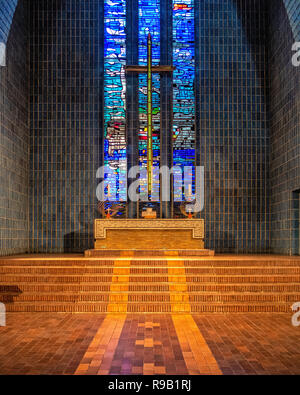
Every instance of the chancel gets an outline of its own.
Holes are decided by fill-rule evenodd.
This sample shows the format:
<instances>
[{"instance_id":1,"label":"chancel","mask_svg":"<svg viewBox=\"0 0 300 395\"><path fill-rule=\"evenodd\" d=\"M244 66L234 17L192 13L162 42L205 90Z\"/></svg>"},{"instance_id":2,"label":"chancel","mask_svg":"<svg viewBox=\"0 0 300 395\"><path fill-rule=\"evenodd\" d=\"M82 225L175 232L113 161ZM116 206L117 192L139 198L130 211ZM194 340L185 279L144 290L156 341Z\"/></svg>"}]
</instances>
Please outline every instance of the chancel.
<instances>
[{"instance_id":1,"label":"chancel","mask_svg":"<svg viewBox=\"0 0 300 395\"><path fill-rule=\"evenodd\" d=\"M179 219L157 219L158 216L156 210L152 207L148 207L142 212L141 219L137 217L135 220L130 219L117 219L113 220L111 217L111 207L107 206L106 212L101 211L105 219L96 219L94 227L95 247L94 251L89 250L85 252L85 256L103 256L103 249L116 248L120 248L120 254L130 247L133 251L150 250L161 250L161 254L168 254L171 249L187 250L190 256L195 251L196 256L203 255L213 255L214 251L208 251L204 250L204 223L203 218L188 224L185 220ZM147 85L146 89L147 103L147 159L146 163L147 171L147 198L150 203L152 201L153 185L153 106L152 93L153 89L152 78L152 73L170 73L176 69L170 65L165 65L153 66L152 61L152 39L150 31L147 36L147 66L133 65L129 65L125 67L126 73L147 74ZM170 192L166 193L163 189L170 188L173 192L174 188L170 178L171 172L167 171L165 177L163 172L162 177L164 183L168 177L166 185L158 180L158 187L161 192L160 197L168 196L165 201L172 204L173 196ZM190 176L188 180L180 180L184 185L184 195L191 200L192 190L192 176L193 169L189 166ZM104 190L106 186L108 192L107 196L108 202L111 196L111 180L109 177L107 182L102 184L102 198L104 198ZM190 219L193 218L191 212L197 205L190 205L190 212L186 217ZM162 139L161 150L165 152L164 140ZM127 198L132 199L132 194L126 192ZM120 189L126 186L119 184L119 197L121 193ZM141 178L136 185L136 189L142 183ZM104 170L102 176L105 180L106 175ZM183 176L187 176L186 168ZM169 133L165 129L162 133ZM156 221L147 221L151 219L156 219ZM195 233L200 240L196 240ZM132 171L127 169L129 173Z\"/></svg>"},{"instance_id":2,"label":"chancel","mask_svg":"<svg viewBox=\"0 0 300 395\"><path fill-rule=\"evenodd\" d=\"M298 50L300 46L300 0L0 0L0 374L91 375L181 375L177 378L152 380L153 389L191 389L195 375L300 374L300 228L300 124L300 96ZM140 393L147 390L146 379L130 380L116 378L98 382L99 390L122 390Z\"/></svg>"}]
</instances>

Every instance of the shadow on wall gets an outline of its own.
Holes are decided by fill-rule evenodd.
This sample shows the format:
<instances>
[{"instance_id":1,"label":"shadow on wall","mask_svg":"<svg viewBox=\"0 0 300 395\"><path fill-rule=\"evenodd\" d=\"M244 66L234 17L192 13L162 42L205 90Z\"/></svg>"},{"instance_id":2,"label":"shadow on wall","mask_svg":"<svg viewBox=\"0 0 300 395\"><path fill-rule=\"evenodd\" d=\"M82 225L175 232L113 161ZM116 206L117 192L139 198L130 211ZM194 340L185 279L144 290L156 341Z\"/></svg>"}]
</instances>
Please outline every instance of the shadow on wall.
<instances>
[{"instance_id":1,"label":"shadow on wall","mask_svg":"<svg viewBox=\"0 0 300 395\"><path fill-rule=\"evenodd\" d=\"M94 243L94 238L92 233L76 232L71 232L73 233L66 234L64 237L64 252L67 253L81 253L88 249L93 249Z\"/></svg>"},{"instance_id":2,"label":"shadow on wall","mask_svg":"<svg viewBox=\"0 0 300 395\"><path fill-rule=\"evenodd\" d=\"M14 299L22 294L22 292L18 286L14 285L0 285L0 302L5 304L9 304L14 303Z\"/></svg>"},{"instance_id":3,"label":"shadow on wall","mask_svg":"<svg viewBox=\"0 0 300 395\"><path fill-rule=\"evenodd\" d=\"M265 47L267 43L267 20L265 25L260 22L259 15L259 10L264 9L267 16L268 5L268 1L264 0L264 2L261 0L252 0L247 3L240 0L232 0L232 2L236 8L239 19L242 24L244 33L251 48L251 53L257 53L259 47ZM253 60L260 78L264 81L265 79L265 63L257 61L254 56ZM254 24L253 20L257 20L256 29L253 28ZM260 29L265 29L264 35L258 30ZM261 42L261 37L265 37L266 42ZM252 11L255 9L256 13ZM246 11L249 9L249 12Z\"/></svg>"}]
</instances>

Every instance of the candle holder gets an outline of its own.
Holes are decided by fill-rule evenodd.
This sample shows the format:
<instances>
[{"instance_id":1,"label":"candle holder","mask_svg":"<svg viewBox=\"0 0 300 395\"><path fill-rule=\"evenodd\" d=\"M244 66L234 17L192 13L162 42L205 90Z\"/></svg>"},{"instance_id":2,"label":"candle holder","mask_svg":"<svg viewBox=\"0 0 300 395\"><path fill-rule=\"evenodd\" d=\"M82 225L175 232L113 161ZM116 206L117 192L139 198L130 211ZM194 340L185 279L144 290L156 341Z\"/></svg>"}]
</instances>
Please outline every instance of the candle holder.
<instances>
[{"instance_id":1,"label":"candle holder","mask_svg":"<svg viewBox=\"0 0 300 395\"><path fill-rule=\"evenodd\" d=\"M107 201L100 201L98 204L97 208L100 213L101 213L103 218L110 219L116 216L120 210L122 208L120 204L116 203L112 203Z\"/></svg>"}]
</instances>

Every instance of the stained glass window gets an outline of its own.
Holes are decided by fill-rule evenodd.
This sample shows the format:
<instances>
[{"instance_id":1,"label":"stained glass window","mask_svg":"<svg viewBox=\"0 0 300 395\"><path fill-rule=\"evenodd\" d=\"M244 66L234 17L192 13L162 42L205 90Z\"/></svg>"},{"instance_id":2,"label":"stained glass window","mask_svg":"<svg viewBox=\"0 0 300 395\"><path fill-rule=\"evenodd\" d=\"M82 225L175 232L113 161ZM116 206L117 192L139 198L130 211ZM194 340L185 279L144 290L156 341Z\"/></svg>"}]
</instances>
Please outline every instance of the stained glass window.
<instances>
[{"instance_id":1,"label":"stained glass window","mask_svg":"<svg viewBox=\"0 0 300 395\"><path fill-rule=\"evenodd\" d=\"M112 188L116 188L118 198L126 200L126 191L120 187L120 181L124 176L120 177L126 170L126 77L125 73L126 57L126 0L105 0L105 57L104 61L105 81L104 103L105 137L105 162L113 169L117 176L117 184L112 183ZM195 126L194 79L195 75L194 42L194 0L173 1L173 44L173 63L176 68L173 79L174 143L173 151L174 165L185 166L192 166L195 162ZM160 65L160 26L161 22L160 9L160 0L138 0L139 14L139 33L137 38L139 47L139 65L145 66L147 62L147 35L151 33L153 46L152 51L152 60L154 65ZM139 81L139 134L139 146L140 166L146 170L147 164L147 74L139 74ZM153 159L154 167L158 168L160 163L160 74L153 74ZM159 178L158 173L154 171L154 195L159 196ZM141 194L147 195L146 178L140 189Z\"/></svg>"},{"instance_id":2,"label":"stained glass window","mask_svg":"<svg viewBox=\"0 0 300 395\"><path fill-rule=\"evenodd\" d=\"M174 165L179 166L193 166L195 163L195 108L194 89L195 67L194 27L194 0L183 0L179 1L173 0L173 62L175 67L173 85L173 107L174 115L173 126L174 132L173 153Z\"/></svg>"},{"instance_id":3,"label":"stained glass window","mask_svg":"<svg viewBox=\"0 0 300 395\"><path fill-rule=\"evenodd\" d=\"M126 54L126 34L125 30L126 24L126 0L105 0L104 7L104 25L105 29L104 62L104 130L105 134L104 151L104 156L105 164L109 166L115 173L118 182L109 182L111 195L116 196L121 200L126 200L126 190L119 184L124 177L120 177L120 173L126 172L126 136L125 127L126 101L125 97L126 93L126 80L125 76Z\"/></svg>"},{"instance_id":4,"label":"stained glass window","mask_svg":"<svg viewBox=\"0 0 300 395\"><path fill-rule=\"evenodd\" d=\"M139 65L147 66L147 39L149 32L152 37L152 61L153 65L158 65L160 61L160 0L139 0ZM140 164L143 168L147 169L147 74L141 74L139 78L139 117L140 125L139 140ZM159 167L160 145L160 78L159 74L153 74L153 97L152 95L153 104L153 167ZM153 189L154 195L159 196L159 178L156 171L154 172ZM147 195L147 185L146 181L141 182L140 189L141 196Z\"/></svg>"}]
</instances>

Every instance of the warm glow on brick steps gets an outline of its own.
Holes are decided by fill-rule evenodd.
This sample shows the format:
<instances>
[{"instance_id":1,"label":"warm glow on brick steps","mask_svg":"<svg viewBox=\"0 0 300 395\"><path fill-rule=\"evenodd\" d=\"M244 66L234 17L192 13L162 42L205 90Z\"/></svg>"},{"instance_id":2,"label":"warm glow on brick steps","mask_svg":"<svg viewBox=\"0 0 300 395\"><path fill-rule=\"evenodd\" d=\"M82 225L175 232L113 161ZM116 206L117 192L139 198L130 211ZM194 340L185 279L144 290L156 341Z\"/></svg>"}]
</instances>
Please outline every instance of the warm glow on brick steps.
<instances>
[{"instance_id":1,"label":"warm glow on brick steps","mask_svg":"<svg viewBox=\"0 0 300 395\"><path fill-rule=\"evenodd\" d=\"M291 305L300 300L300 258L265 256L242 256L190 257L183 256L153 257L120 257L120 252L118 257L87 258L77 255L72 256L64 255L58 256L44 255L8 257L0 259L0 300L6 304L7 311L32 312L103 312L138 313L144 312L161 313L200 313L277 312L291 312Z\"/></svg>"}]
</instances>

